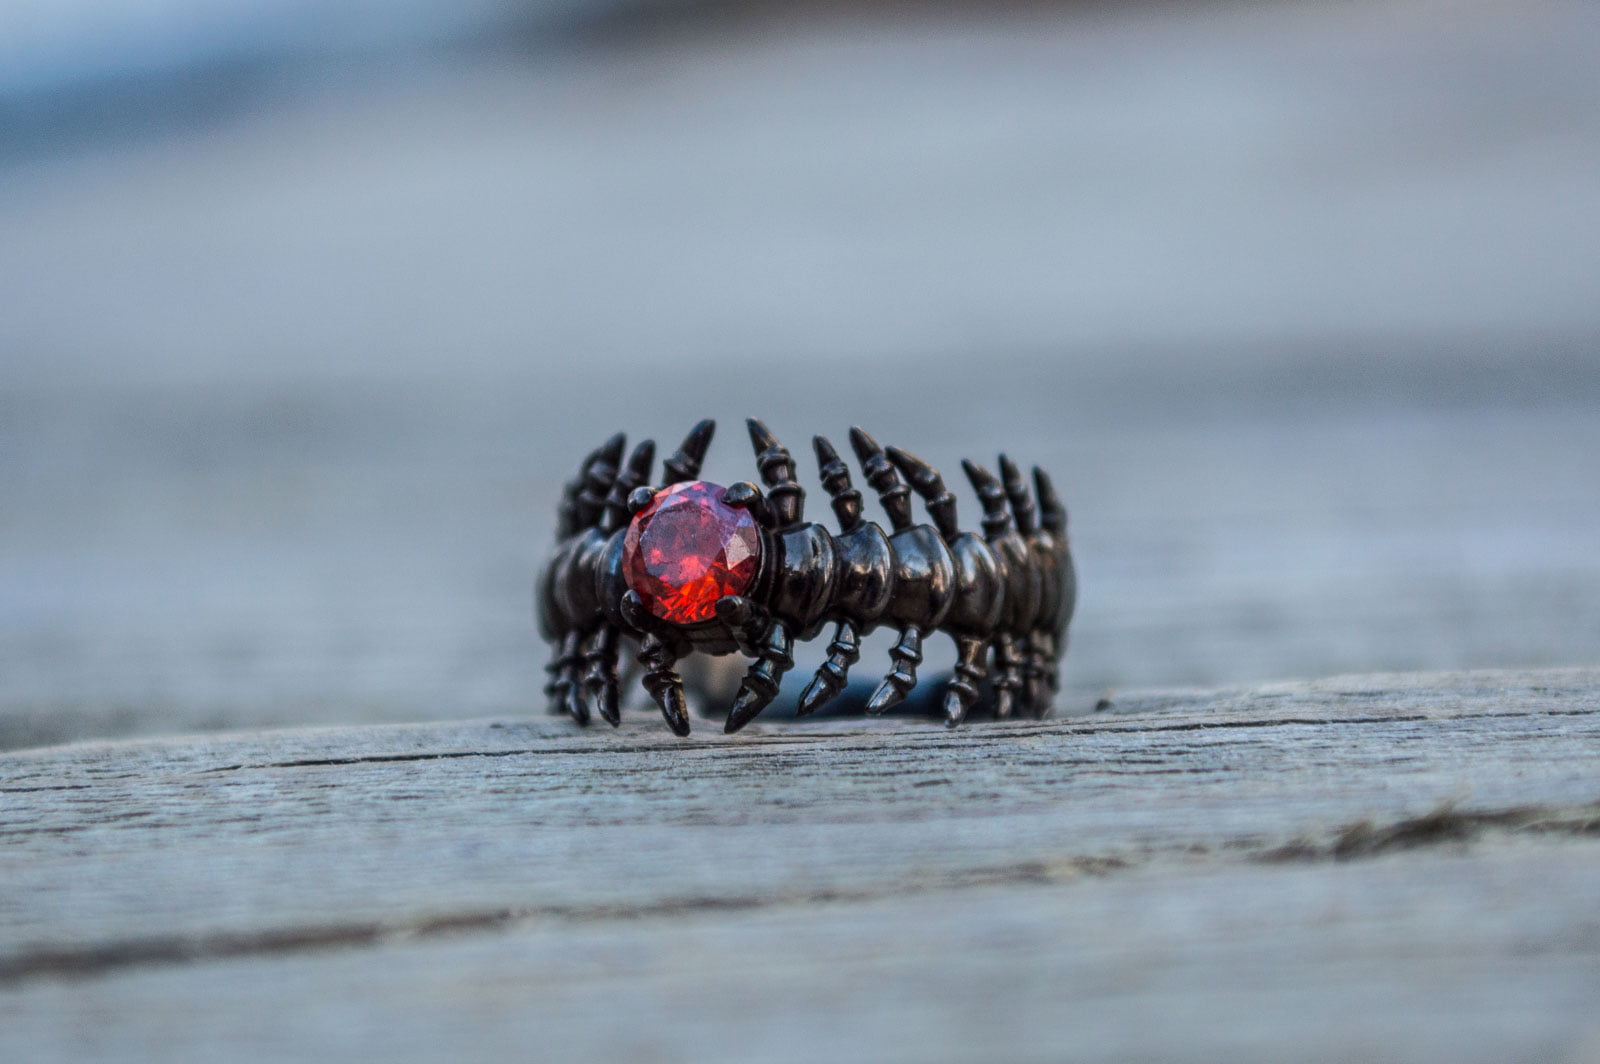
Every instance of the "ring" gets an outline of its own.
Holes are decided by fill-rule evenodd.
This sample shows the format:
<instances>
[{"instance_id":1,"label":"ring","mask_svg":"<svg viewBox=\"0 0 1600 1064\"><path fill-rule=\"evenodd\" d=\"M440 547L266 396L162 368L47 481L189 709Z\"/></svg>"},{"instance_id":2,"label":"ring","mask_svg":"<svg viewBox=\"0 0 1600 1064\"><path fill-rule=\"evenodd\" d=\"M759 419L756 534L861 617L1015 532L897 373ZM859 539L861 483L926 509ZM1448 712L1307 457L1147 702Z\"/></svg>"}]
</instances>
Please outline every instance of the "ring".
<instances>
[{"instance_id":1,"label":"ring","mask_svg":"<svg viewBox=\"0 0 1600 1064\"><path fill-rule=\"evenodd\" d=\"M962 464L983 505L982 534L959 530L955 500L935 468L904 450L882 447L861 428L850 429L852 447L890 522L889 532L863 517L863 500L845 464L826 437L813 438L821 478L839 525L837 533L803 518L804 493L789 452L758 419L747 422L764 491L749 481L725 487L696 479L716 426L702 420L663 465L664 485L649 487L655 444L642 441L623 462L626 439L619 433L586 457L560 504L556 549L541 574L535 594L539 628L553 648L546 688L552 710L587 725L592 709L613 726L620 722L618 660L622 639L635 641L644 686L677 736L690 734L690 716L677 662L694 652L752 658L726 719L725 732L742 729L776 698L783 675L793 667L793 646L834 625L827 658L798 700L796 716L813 714L844 691L864 634L882 625L896 629L892 669L866 701L865 712L879 714L904 702L917 683L924 639L939 631L953 638L958 661L943 686L942 717L950 728L960 724L982 697L995 717L1047 714L1057 685L1057 666L1076 601L1076 576L1066 534L1066 513L1046 473L1035 467L1032 492L1014 464L1001 454L998 477L970 460ZM921 496L931 524L912 522L911 491Z\"/></svg>"}]
</instances>

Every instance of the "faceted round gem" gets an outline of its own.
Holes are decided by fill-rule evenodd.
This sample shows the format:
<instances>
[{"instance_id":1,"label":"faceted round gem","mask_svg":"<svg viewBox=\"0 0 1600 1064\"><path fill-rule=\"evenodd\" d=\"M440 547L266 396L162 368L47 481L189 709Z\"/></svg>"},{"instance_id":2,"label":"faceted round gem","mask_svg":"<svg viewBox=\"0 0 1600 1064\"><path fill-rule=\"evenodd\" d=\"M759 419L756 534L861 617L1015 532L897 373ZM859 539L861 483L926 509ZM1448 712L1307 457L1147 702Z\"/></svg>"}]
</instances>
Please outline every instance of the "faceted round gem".
<instances>
[{"instance_id":1,"label":"faceted round gem","mask_svg":"<svg viewBox=\"0 0 1600 1064\"><path fill-rule=\"evenodd\" d=\"M759 562L760 535L749 511L723 503L725 488L705 481L681 482L658 492L651 503L634 516L624 540L623 566L627 583L654 615L675 624L688 625L713 619L715 602L723 596L743 593L755 578Z\"/></svg>"}]
</instances>

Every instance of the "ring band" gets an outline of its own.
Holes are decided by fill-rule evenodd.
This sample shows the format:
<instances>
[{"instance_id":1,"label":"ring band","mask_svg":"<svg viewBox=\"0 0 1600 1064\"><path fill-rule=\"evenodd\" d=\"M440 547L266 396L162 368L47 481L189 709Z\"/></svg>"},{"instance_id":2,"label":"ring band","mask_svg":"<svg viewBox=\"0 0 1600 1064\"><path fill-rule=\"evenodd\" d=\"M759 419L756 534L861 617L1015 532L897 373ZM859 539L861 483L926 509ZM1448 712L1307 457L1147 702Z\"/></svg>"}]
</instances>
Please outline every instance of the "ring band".
<instances>
[{"instance_id":1,"label":"ring band","mask_svg":"<svg viewBox=\"0 0 1600 1064\"><path fill-rule=\"evenodd\" d=\"M863 501L846 465L826 437L813 438L822 481L837 519L838 532L803 518L804 495L790 454L759 420L747 422L764 491L749 481L725 487L696 479L714 431L713 421L701 421L663 464L663 486L646 488L654 461L653 442L639 443L624 462L625 437L619 433L587 457L560 505L556 547L535 589L540 631L554 648L546 688L553 710L587 724L592 710L613 725L620 723L618 657L623 638L637 642L643 684L676 735L690 733L687 700L675 663L694 652L753 657L724 724L728 733L740 729L776 699L782 677L793 665L793 645L834 624L828 657L799 698L796 716L810 715L842 693L860 653L860 637L880 625L897 630L891 669L866 702L867 713L881 713L903 702L917 685L924 638L941 631L954 639L958 658L937 712L953 728L983 699L996 718L1048 713L1076 597L1076 577L1066 534L1066 512L1044 471L1034 468L1032 491L1013 462L1000 455L998 476L969 460L962 464L983 506L982 534L959 530L955 500L935 468L904 450L882 447L859 427L849 432L853 449L890 522L889 531L862 517ZM913 523L910 495L921 495L931 523Z\"/></svg>"}]
</instances>

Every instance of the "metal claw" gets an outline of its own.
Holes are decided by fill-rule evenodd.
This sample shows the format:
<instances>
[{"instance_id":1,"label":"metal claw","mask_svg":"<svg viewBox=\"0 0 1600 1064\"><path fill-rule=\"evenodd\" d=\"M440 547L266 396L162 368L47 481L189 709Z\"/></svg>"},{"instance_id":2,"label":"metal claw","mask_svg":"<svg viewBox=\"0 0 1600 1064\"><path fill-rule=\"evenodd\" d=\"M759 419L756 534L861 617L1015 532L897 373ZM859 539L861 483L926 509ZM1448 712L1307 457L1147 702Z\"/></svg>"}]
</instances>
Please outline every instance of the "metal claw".
<instances>
[{"instance_id":1,"label":"metal claw","mask_svg":"<svg viewBox=\"0 0 1600 1064\"><path fill-rule=\"evenodd\" d=\"M665 485L669 486L681 482L695 479L698 475L715 431L715 422L709 418L698 422L686 437L678 450L664 462Z\"/></svg>"},{"instance_id":2,"label":"metal claw","mask_svg":"<svg viewBox=\"0 0 1600 1064\"><path fill-rule=\"evenodd\" d=\"M916 667L922 661L921 634L916 628L909 626L901 631L900 638L890 652L895 664L894 670L886 676L869 700L866 711L870 714L880 714L904 700L917 683Z\"/></svg>"},{"instance_id":3,"label":"metal claw","mask_svg":"<svg viewBox=\"0 0 1600 1064\"><path fill-rule=\"evenodd\" d=\"M857 626L849 620L839 621L829 648L829 659L820 667L801 696L797 709L797 716L806 716L815 712L842 692L848 680L848 670L859 660L860 652Z\"/></svg>"},{"instance_id":4,"label":"metal claw","mask_svg":"<svg viewBox=\"0 0 1600 1064\"><path fill-rule=\"evenodd\" d=\"M1014 521L1007 507L1007 499L1001 482L983 466L969 459L962 459L962 466L979 497L984 510L983 525L986 538L992 541L1014 529Z\"/></svg>"},{"instance_id":5,"label":"metal claw","mask_svg":"<svg viewBox=\"0 0 1600 1064\"><path fill-rule=\"evenodd\" d=\"M1032 471L1039 504L1041 527L1057 535L1065 529L1067 522L1067 511L1058 496L1048 475L1042 468L1035 466Z\"/></svg>"},{"instance_id":6,"label":"metal claw","mask_svg":"<svg viewBox=\"0 0 1600 1064\"><path fill-rule=\"evenodd\" d=\"M899 531L911 526L909 490L886 456L882 447L863 429L857 426L850 429L851 443L869 485L878 493L880 501L890 519L893 531Z\"/></svg>"},{"instance_id":7,"label":"metal claw","mask_svg":"<svg viewBox=\"0 0 1600 1064\"><path fill-rule=\"evenodd\" d=\"M819 464L820 476L825 489L828 493L842 532L850 533L862 525L862 495L852 484L849 469L826 437L819 435L813 437L814 450Z\"/></svg>"},{"instance_id":8,"label":"metal claw","mask_svg":"<svg viewBox=\"0 0 1600 1064\"><path fill-rule=\"evenodd\" d=\"M782 676L793 666L792 652L793 636L782 622L773 622L768 625L766 635L759 649L759 657L755 664L747 671L726 722L724 732L730 734L738 731L752 720L774 700L779 690Z\"/></svg>"},{"instance_id":9,"label":"metal claw","mask_svg":"<svg viewBox=\"0 0 1600 1064\"><path fill-rule=\"evenodd\" d=\"M578 499L586 482L589 469L600 458L604 445L589 452L579 466L577 475L564 485L561 502L558 508L558 523L557 536L558 540L565 540L581 529L578 523Z\"/></svg>"},{"instance_id":10,"label":"metal claw","mask_svg":"<svg viewBox=\"0 0 1600 1064\"><path fill-rule=\"evenodd\" d=\"M629 508L629 500L633 492L648 481L654 458L655 444L650 440L644 440L636 446L623 469L617 476L606 498L604 514L601 521L601 531L610 532L623 525L634 511Z\"/></svg>"},{"instance_id":11,"label":"metal claw","mask_svg":"<svg viewBox=\"0 0 1600 1064\"><path fill-rule=\"evenodd\" d=\"M1006 455L1001 454L998 459L1002 482L1013 512L1018 531L1025 536L1034 531L1036 520L1036 511L1034 501L1016 465L1010 461Z\"/></svg>"},{"instance_id":12,"label":"metal claw","mask_svg":"<svg viewBox=\"0 0 1600 1064\"><path fill-rule=\"evenodd\" d=\"M637 631L643 633L638 660L647 667L641 678L641 683L661 710L670 729L681 738L690 734L690 722L681 678L673 667L679 655L673 644L668 642L669 628L648 611L638 593L630 589L621 597L620 610L627 623Z\"/></svg>"},{"instance_id":13,"label":"metal claw","mask_svg":"<svg viewBox=\"0 0 1600 1064\"><path fill-rule=\"evenodd\" d=\"M620 725L619 686L617 671L617 653L619 634L615 627L608 624L602 626L592 639L586 656L587 670L584 681L589 701L605 721L615 727Z\"/></svg>"},{"instance_id":14,"label":"metal claw","mask_svg":"<svg viewBox=\"0 0 1600 1064\"><path fill-rule=\"evenodd\" d=\"M960 636L956 638L958 657L952 678L948 681L943 706L946 726L952 728L961 724L980 693L978 686L985 674L985 661L987 646L983 639L975 636Z\"/></svg>"},{"instance_id":15,"label":"metal claw","mask_svg":"<svg viewBox=\"0 0 1600 1064\"><path fill-rule=\"evenodd\" d=\"M579 530L594 527L602 515L611 485L616 477L626 445L626 434L619 432L609 439L601 449L599 456L589 467L586 473L584 485L576 501L576 522Z\"/></svg>"},{"instance_id":16,"label":"metal claw","mask_svg":"<svg viewBox=\"0 0 1600 1064\"><path fill-rule=\"evenodd\" d=\"M886 455L922 497L938 531L948 541L960 533L957 521L955 496L947 489L940 474L933 466L912 454L895 447L889 447Z\"/></svg>"},{"instance_id":17,"label":"metal claw","mask_svg":"<svg viewBox=\"0 0 1600 1064\"><path fill-rule=\"evenodd\" d=\"M795 479L795 467L790 453L760 420L752 418L747 420L748 432L757 457L757 463L762 481L768 487L767 502L771 509L774 527L787 528L799 523L803 518L804 489Z\"/></svg>"}]
</instances>

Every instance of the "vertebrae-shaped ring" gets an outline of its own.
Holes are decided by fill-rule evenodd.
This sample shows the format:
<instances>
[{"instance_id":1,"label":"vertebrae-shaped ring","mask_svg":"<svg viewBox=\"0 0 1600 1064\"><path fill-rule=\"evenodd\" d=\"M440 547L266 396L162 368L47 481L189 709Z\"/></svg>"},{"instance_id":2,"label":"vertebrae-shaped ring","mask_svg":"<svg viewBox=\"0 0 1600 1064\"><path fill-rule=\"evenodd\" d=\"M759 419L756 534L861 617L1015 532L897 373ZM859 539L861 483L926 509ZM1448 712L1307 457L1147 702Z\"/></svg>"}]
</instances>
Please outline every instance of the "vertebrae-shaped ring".
<instances>
[{"instance_id":1,"label":"vertebrae-shaped ring","mask_svg":"<svg viewBox=\"0 0 1600 1064\"><path fill-rule=\"evenodd\" d=\"M998 477L971 460L962 463L983 505L982 535L958 529L955 500L935 468L906 451L882 447L860 428L850 430L852 447L890 522L889 532L863 517L863 502L845 463L825 437L813 438L820 475L840 527L837 533L803 518L804 495L790 454L760 421L747 422L764 491L752 482L723 487L696 479L714 431L713 421L700 421L664 465L664 487L648 488L655 444L642 441L623 462L625 436L618 434L588 456L561 500L557 548L541 575L535 601L541 630L556 650L548 667L551 710L587 724L593 710L614 726L620 722L618 656L623 638L637 642L643 684L677 735L688 735L691 723L676 662L693 651L719 655L737 652L753 659L726 719L725 731L737 732L775 699L782 676L793 666L793 645L835 625L827 658L800 698L797 715L810 715L843 691L864 634L881 625L897 629L892 668L866 704L867 713L880 713L905 699L915 686L925 638L942 631L956 642L957 660L942 697L942 718L953 728L985 694L996 717L1048 713L1076 597L1076 578L1066 533L1066 513L1044 471L1034 468L1032 492L1015 465L1001 455ZM932 524L912 522L910 491L920 494Z\"/></svg>"}]
</instances>

